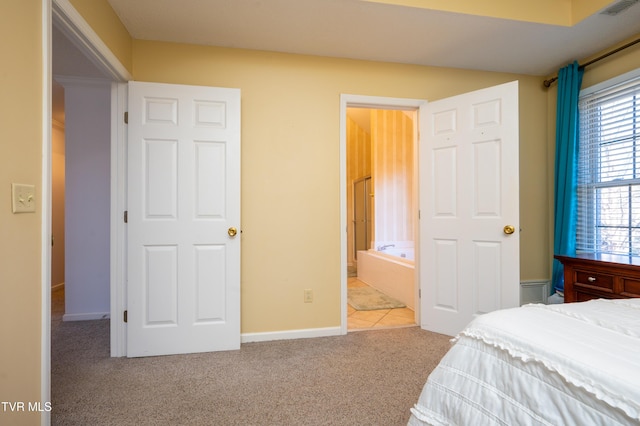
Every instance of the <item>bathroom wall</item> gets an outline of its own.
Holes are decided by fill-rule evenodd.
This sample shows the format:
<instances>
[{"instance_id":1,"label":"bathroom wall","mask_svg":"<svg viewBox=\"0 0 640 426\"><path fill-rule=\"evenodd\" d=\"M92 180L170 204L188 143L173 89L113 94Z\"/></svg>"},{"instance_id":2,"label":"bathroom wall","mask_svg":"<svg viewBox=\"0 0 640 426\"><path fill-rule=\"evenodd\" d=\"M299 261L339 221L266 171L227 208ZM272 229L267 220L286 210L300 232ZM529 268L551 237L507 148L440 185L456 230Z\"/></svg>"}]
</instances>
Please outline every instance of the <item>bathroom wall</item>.
<instances>
[{"instance_id":1,"label":"bathroom wall","mask_svg":"<svg viewBox=\"0 0 640 426\"><path fill-rule=\"evenodd\" d=\"M373 156L373 162L374 214L374 246L386 244L405 245L411 246L414 239L415 208L414 149L414 122L411 116L412 113L394 110L372 110L371 117L371 133Z\"/></svg>"}]
</instances>

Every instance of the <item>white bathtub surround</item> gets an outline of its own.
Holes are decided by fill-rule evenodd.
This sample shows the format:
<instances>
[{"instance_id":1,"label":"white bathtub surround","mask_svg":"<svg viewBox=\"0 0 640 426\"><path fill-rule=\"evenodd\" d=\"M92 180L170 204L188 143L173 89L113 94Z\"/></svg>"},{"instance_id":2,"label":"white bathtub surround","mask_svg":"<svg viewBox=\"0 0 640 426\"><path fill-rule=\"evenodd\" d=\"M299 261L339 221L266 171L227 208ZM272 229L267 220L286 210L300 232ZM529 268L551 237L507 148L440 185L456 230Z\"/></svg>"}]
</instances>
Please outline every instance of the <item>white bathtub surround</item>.
<instances>
[{"instance_id":1,"label":"white bathtub surround","mask_svg":"<svg viewBox=\"0 0 640 426\"><path fill-rule=\"evenodd\" d=\"M414 248L410 248L397 248L399 249L393 248L387 249L379 252L382 254L397 257L401 259L406 259L414 262L415 258Z\"/></svg>"},{"instance_id":2,"label":"white bathtub surround","mask_svg":"<svg viewBox=\"0 0 640 426\"><path fill-rule=\"evenodd\" d=\"M392 255L389 254L389 247L382 251L371 250L365 251L358 251L357 256L357 263L358 279L364 282L374 288L404 303L409 308L415 311L415 268L413 260ZM410 252L405 251L405 254Z\"/></svg>"},{"instance_id":3,"label":"white bathtub surround","mask_svg":"<svg viewBox=\"0 0 640 426\"><path fill-rule=\"evenodd\" d=\"M376 241L373 245L372 249L379 252L393 256L396 256L400 258L411 260L415 260L414 247L414 241Z\"/></svg>"}]
</instances>

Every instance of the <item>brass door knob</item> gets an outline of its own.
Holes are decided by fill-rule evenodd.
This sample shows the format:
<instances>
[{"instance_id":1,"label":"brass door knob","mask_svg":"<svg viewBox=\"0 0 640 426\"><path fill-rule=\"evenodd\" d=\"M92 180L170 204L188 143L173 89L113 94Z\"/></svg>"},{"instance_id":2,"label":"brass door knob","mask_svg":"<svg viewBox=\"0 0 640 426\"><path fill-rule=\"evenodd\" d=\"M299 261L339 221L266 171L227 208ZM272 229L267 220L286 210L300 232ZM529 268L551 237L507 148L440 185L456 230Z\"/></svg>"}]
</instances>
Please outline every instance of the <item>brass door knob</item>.
<instances>
[{"instance_id":1,"label":"brass door knob","mask_svg":"<svg viewBox=\"0 0 640 426\"><path fill-rule=\"evenodd\" d=\"M232 237L236 236L237 232L237 229L234 227L230 227L228 230L228 234L231 238Z\"/></svg>"},{"instance_id":2,"label":"brass door knob","mask_svg":"<svg viewBox=\"0 0 640 426\"><path fill-rule=\"evenodd\" d=\"M514 226L510 225L506 225L503 229L504 233L508 235L512 234L516 231L515 230Z\"/></svg>"}]
</instances>

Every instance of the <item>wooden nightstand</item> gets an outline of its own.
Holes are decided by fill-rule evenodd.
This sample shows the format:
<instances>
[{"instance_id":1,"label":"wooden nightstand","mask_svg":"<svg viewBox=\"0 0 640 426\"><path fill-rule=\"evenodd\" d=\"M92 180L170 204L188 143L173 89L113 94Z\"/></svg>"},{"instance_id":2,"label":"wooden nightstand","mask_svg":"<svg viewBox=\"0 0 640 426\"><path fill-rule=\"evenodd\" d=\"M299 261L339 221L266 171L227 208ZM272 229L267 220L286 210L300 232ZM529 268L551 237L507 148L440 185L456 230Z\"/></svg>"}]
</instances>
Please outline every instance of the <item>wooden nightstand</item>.
<instances>
[{"instance_id":1,"label":"wooden nightstand","mask_svg":"<svg viewBox=\"0 0 640 426\"><path fill-rule=\"evenodd\" d=\"M553 256L564 265L564 302L577 302L600 298L635 298L640 297L640 257L598 254L580 254L575 256L565 256L559 255Z\"/></svg>"}]
</instances>

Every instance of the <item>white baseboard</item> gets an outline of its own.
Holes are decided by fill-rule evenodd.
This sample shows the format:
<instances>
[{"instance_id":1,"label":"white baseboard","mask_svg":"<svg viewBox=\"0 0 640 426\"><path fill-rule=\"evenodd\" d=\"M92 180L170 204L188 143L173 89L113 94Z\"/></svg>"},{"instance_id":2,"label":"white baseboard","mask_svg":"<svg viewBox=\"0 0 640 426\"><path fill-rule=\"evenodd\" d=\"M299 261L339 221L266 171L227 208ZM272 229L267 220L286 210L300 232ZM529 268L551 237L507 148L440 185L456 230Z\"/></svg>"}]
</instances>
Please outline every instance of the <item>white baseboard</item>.
<instances>
[{"instance_id":1,"label":"white baseboard","mask_svg":"<svg viewBox=\"0 0 640 426\"><path fill-rule=\"evenodd\" d=\"M100 313L98 312L96 313L90 313L68 314L63 314L63 321L67 322L68 321L80 321L91 320L110 319L110 312L104 312Z\"/></svg>"},{"instance_id":2,"label":"white baseboard","mask_svg":"<svg viewBox=\"0 0 640 426\"><path fill-rule=\"evenodd\" d=\"M254 333L245 333L241 334L241 343L259 342L279 340L299 339L304 338L324 337L341 335L341 327L330 327L326 328L305 329L295 330L291 330L274 332Z\"/></svg>"},{"instance_id":3,"label":"white baseboard","mask_svg":"<svg viewBox=\"0 0 640 426\"><path fill-rule=\"evenodd\" d=\"M52 292L62 288L64 288L65 283L64 282L54 285L51 286L51 290Z\"/></svg>"}]
</instances>

